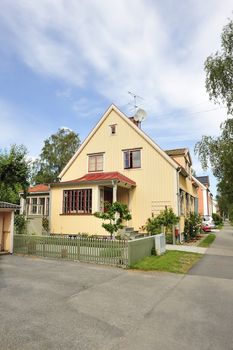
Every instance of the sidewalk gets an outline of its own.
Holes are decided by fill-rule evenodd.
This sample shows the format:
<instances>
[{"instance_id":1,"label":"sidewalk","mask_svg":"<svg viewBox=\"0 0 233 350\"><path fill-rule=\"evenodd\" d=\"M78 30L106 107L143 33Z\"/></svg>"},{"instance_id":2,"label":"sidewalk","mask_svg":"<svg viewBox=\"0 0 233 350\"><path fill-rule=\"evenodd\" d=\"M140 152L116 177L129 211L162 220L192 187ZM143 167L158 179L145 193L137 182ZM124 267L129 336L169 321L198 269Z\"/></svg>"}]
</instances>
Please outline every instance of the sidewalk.
<instances>
[{"instance_id":1,"label":"sidewalk","mask_svg":"<svg viewBox=\"0 0 233 350\"><path fill-rule=\"evenodd\" d=\"M207 248L193 246L183 245L177 245L167 244L166 247L167 250L175 250L189 252L204 254L206 253L207 249Z\"/></svg>"},{"instance_id":2,"label":"sidewalk","mask_svg":"<svg viewBox=\"0 0 233 350\"><path fill-rule=\"evenodd\" d=\"M229 223L225 223L224 227L219 235L218 235L213 243L208 249L204 257L194 266L193 266L189 272L189 275L195 275L212 277L217 278L221 278L231 280L233 280L233 227Z\"/></svg>"}]
</instances>

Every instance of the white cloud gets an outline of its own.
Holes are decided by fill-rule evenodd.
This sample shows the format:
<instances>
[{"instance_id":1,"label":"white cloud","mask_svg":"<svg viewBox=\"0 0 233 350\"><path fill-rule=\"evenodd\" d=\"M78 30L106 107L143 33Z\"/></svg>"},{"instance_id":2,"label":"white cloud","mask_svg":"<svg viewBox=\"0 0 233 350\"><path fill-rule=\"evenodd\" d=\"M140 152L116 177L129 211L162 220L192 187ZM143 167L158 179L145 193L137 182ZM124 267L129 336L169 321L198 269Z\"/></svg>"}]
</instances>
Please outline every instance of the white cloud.
<instances>
[{"instance_id":1,"label":"white cloud","mask_svg":"<svg viewBox=\"0 0 233 350\"><path fill-rule=\"evenodd\" d=\"M219 125L226 117L225 110L217 110L209 113L191 114L197 111L214 108L212 104L201 104L208 100L205 87L204 61L208 55L220 48L220 35L223 27L232 13L232 0L185 1L181 2L169 0L159 1L127 0L91 0L87 1L69 0L42 0L38 1L24 0L1 0L0 27L5 36L4 43L14 51L22 61L36 73L61 80L69 88L57 92L57 97L69 100L70 105L80 118L88 118L101 113L101 103L94 102L91 109L89 97L75 98L72 94L72 87L80 87L85 91L93 91L100 96L123 107L123 110L132 113L126 105L130 100L127 92L132 91L144 98L142 105L150 115L144 124L145 130L150 130L151 136L164 143L177 141L182 142L198 139L203 134L218 134ZM161 115L171 111L180 113L159 117ZM190 107L185 111L180 111L184 107Z\"/></svg>"},{"instance_id":2,"label":"white cloud","mask_svg":"<svg viewBox=\"0 0 233 350\"><path fill-rule=\"evenodd\" d=\"M71 0L67 2L60 0L41 0L40 2L8 0L2 0L1 9L2 24L8 29L8 35L22 60L36 72L61 79L66 82L78 86L90 86L104 96L120 105L124 104L128 98L127 91L131 90L145 97L145 107L155 113L161 113L165 107L171 109L197 103L207 98L205 93L203 65L205 58L219 47L220 35L221 30L231 12L231 1L225 0L221 2L216 0L202 1L187 1L181 4L167 0L161 4L157 2L148 2L137 0L120 1L90 0L86 2Z\"/></svg>"}]
</instances>

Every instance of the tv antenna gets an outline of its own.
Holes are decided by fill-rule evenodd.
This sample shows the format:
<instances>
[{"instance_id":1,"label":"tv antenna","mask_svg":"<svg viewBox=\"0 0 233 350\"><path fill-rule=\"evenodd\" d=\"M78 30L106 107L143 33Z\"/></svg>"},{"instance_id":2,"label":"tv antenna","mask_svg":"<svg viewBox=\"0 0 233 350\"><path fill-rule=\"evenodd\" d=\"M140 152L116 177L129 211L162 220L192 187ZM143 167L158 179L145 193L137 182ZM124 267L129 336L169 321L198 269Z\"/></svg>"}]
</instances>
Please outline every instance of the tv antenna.
<instances>
[{"instance_id":1,"label":"tv antenna","mask_svg":"<svg viewBox=\"0 0 233 350\"><path fill-rule=\"evenodd\" d=\"M142 100L144 99L140 96L135 94L134 92L128 91L128 95L129 93L130 95L133 99L133 107L135 112L135 114L139 106L138 104L138 100ZM132 104L131 102L128 104Z\"/></svg>"}]
</instances>

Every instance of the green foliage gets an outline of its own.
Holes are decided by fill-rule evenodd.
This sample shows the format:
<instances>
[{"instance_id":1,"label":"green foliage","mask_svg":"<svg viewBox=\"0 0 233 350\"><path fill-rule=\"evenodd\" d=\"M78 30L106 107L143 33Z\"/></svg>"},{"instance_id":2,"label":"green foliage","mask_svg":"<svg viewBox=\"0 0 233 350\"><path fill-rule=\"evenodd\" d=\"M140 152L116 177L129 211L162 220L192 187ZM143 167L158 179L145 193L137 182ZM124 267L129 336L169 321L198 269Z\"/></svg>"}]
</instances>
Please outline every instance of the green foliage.
<instances>
[{"instance_id":1,"label":"green foliage","mask_svg":"<svg viewBox=\"0 0 233 350\"><path fill-rule=\"evenodd\" d=\"M164 211L163 211L156 217L153 216L147 220L145 227L146 231L151 235L157 234L161 233L161 227L164 226L165 228L165 233L172 229L172 226L177 224L179 221L179 217L175 215L172 208L167 209L166 207Z\"/></svg>"},{"instance_id":2,"label":"green foliage","mask_svg":"<svg viewBox=\"0 0 233 350\"><path fill-rule=\"evenodd\" d=\"M148 218L148 219L144 227L143 227L147 232L147 233L151 235L160 234L161 232L161 225L159 220L158 217L156 217L152 216L152 218Z\"/></svg>"},{"instance_id":3,"label":"green foliage","mask_svg":"<svg viewBox=\"0 0 233 350\"><path fill-rule=\"evenodd\" d=\"M210 136L203 136L201 141L196 144L195 149L195 153L199 156L203 169L207 169L208 165L212 166L213 174L218 180L218 189L219 195L218 202L221 214L227 216L231 209L233 201L233 191L231 186L233 179L233 119L227 119L221 126L221 135L215 138ZM222 103L226 106L228 114L233 114L233 21L229 20L228 24L223 29L221 36L221 52L217 52L208 57L205 62L206 80L206 88L210 98L216 103Z\"/></svg>"},{"instance_id":4,"label":"green foliage","mask_svg":"<svg viewBox=\"0 0 233 350\"><path fill-rule=\"evenodd\" d=\"M95 217L99 218L105 221L106 221L107 219L108 223L102 223L102 227L110 234L111 239L114 233L118 232L119 229L123 228L123 224L122 226L123 221L128 221L132 218L130 213L127 207L127 205L117 202L115 202L112 204L108 202L105 202L105 212L98 212L94 213Z\"/></svg>"},{"instance_id":5,"label":"green foliage","mask_svg":"<svg viewBox=\"0 0 233 350\"><path fill-rule=\"evenodd\" d=\"M186 216L185 223L184 232L186 240L187 239L192 239L196 237L201 231L201 229L202 219L200 215L196 213L191 213L191 211L187 217Z\"/></svg>"},{"instance_id":6,"label":"green foliage","mask_svg":"<svg viewBox=\"0 0 233 350\"><path fill-rule=\"evenodd\" d=\"M68 129L60 128L57 132L44 141L44 145L41 152L40 157L33 164L33 172L32 181L36 183L49 183L53 182L57 180L59 174L74 154L78 148L80 144L80 140L78 134Z\"/></svg>"},{"instance_id":7,"label":"green foliage","mask_svg":"<svg viewBox=\"0 0 233 350\"><path fill-rule=\"evenodd\" d=\"M221 213L228 211L229 207L233 201L233 187L232 189L233 178L233 119L229 119L221 124L221 132L220 136L216 137L207 136L203 136L201 141L195 145L195 152L198 156L204 170L210 165L212 169L214 175L218 181L218 202L220 209Z\"/></svg>"},{"instance_id":8,"label":"green foliage","mask_svg":"<svg viewBox=\"0 0 233 350\"><path fill-rule=\"evenodd\" d=\"M44 216L42 219L42 227L45 232L48 233L49 229L49 222L48 218Z\"/></svg>"},{"instance_id":9,"label":"green foliage","mask_svg":"<svg viewBox=\"0 0 233 350\"><path fill-rule=\"evenodd\" d=\"M168 251L164 254L160 256L153 256L147 257L133 265L132 268L147 271L157 270L161 271L165 271L175 273L187 273L188 271L202 256L201 254L187 252L177 251Z\"/></svg>"},{"instance_id":10,"label":"green foliage","mask_svg":"<svg viewBox=\"0 0 233 350\"><path fill-rule=\"evenodd\" d=\"M233 22L231 19L228 24L224 27L221 36L221 52L217 52L208 57L205 63L206 79L206 87L208 94L209 92L210 99L214 100L215 103L219 103L222 102L227 108L228 114L232 114L233 110Z\"/></svg>"},{"instance_id":11,"label":"green foliage","mask_svg":"<svg viewBox=\"0 0 233 350\"><path fill-rule=\"evenodd\" d=\"M24 214L16 214L14 218L14 223L15 233L18 234L27 234L27 220Z\"/></svg>"},{"instance_id":12,"label":"green foliage","mask_svg":"<svg viewBox=\"0 0 233 350\"><path fill-rule=\"evenodd\" d=\"M232 225L233 225L233 207L231 207L229 211L229 219Z\"/></svg>"},{"instance_id":13,"label":"green foliage","mask_svg":"<svg viewBox=\"0 0 233 350\"><path fill-rule=\"evenodd\" d=\"M215 213L214 214L213 212L212 217L213 218L215 225L219 226L217 225L222 225L223 224L223 220L221 216L219 214Z\"/></svg>"},{"instance_id":14,"label":"green foliage","mask_svg":"<svg viewBox=\"0 0 233 350\"><path fill-rule=\"evenodd\" d=\"M27 151L24 145L12 145L9 150L0 150L0 200L3 201L17 203L19 202L19 197L18 193L21 188L25 194L29 185L30 169L30 162L26 159Z\"/></svg>"},{"instance_id":15,"label":"green foliage","mask_svg":"<svg viewBox=\"0 0 233 350\"><path fill-rule=\"evenodd\" d=\"M216 237L216 235L214 234L210 234L197 246L202 247L209 247L215 239Z\"/></svg>"}]
</instances>

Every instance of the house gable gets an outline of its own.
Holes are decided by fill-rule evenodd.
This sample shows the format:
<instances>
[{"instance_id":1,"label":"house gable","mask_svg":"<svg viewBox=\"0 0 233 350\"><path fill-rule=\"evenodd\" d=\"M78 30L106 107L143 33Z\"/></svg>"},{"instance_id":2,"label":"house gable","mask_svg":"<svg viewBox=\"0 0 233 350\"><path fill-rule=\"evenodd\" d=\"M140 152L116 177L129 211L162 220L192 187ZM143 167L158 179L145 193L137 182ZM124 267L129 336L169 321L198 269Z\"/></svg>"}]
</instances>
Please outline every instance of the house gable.
<instances>
[{"instance_id":1,"label":"house gable","mask_svg":"<svg viewBox=\"0 0 233 350\"><path fill-rule=\"evenodd\" d=\"M138 230L153 213L159 213L165 206L173 208L174 212L177 212L177 170L179 166L137 126L114 106L112 105L105 114L60 174L60 183L51 185L51 232L102 232L101 223L91 214L102 209L102 200L113 200L113 193L117 200L128 205L132 215L132 220L129 224ZM69 191L82 191L80 196L88 199L91 192L91 205L85 213L72 213L66 212L66 198L71 195L77 196L77 192L67 192ZM105 198L110 191L109 199Z\"/></svg>"},{"instance_id":2,"label":"house gable","mask_svg":"<svg viewBox=\"0 0 233 350\"><path fill-rule=\"evenodd\" d=\"M116 144L123 149L140 147L145 142L152 147L154 151L158 154L175 169L177 168L177 164L154 142L139 128L114 105L111 105L97 124L62 171L59 176L62 181L72 180L69 174L70 173L70 169L81 155L84 151L87 154L102 154L105 158L105 150L108 145L106 144ZM82 172L81 176L88 172L87 163L85 168ZM115 167L110 169L105 169L105 171L113 171L117 169ZM114 128L114 134L111 133ZM100 131L104 128L104 132ZM112 147L112 151L114 151L114 147ZM92 143L91 147L88 146ZM93 139L97 139L94 142ZM81 158L79 164L81 164ZM73 177L77 179L77 176ZM127 129L127 132L124 130Z\"/></svg>"}]
</instances>

